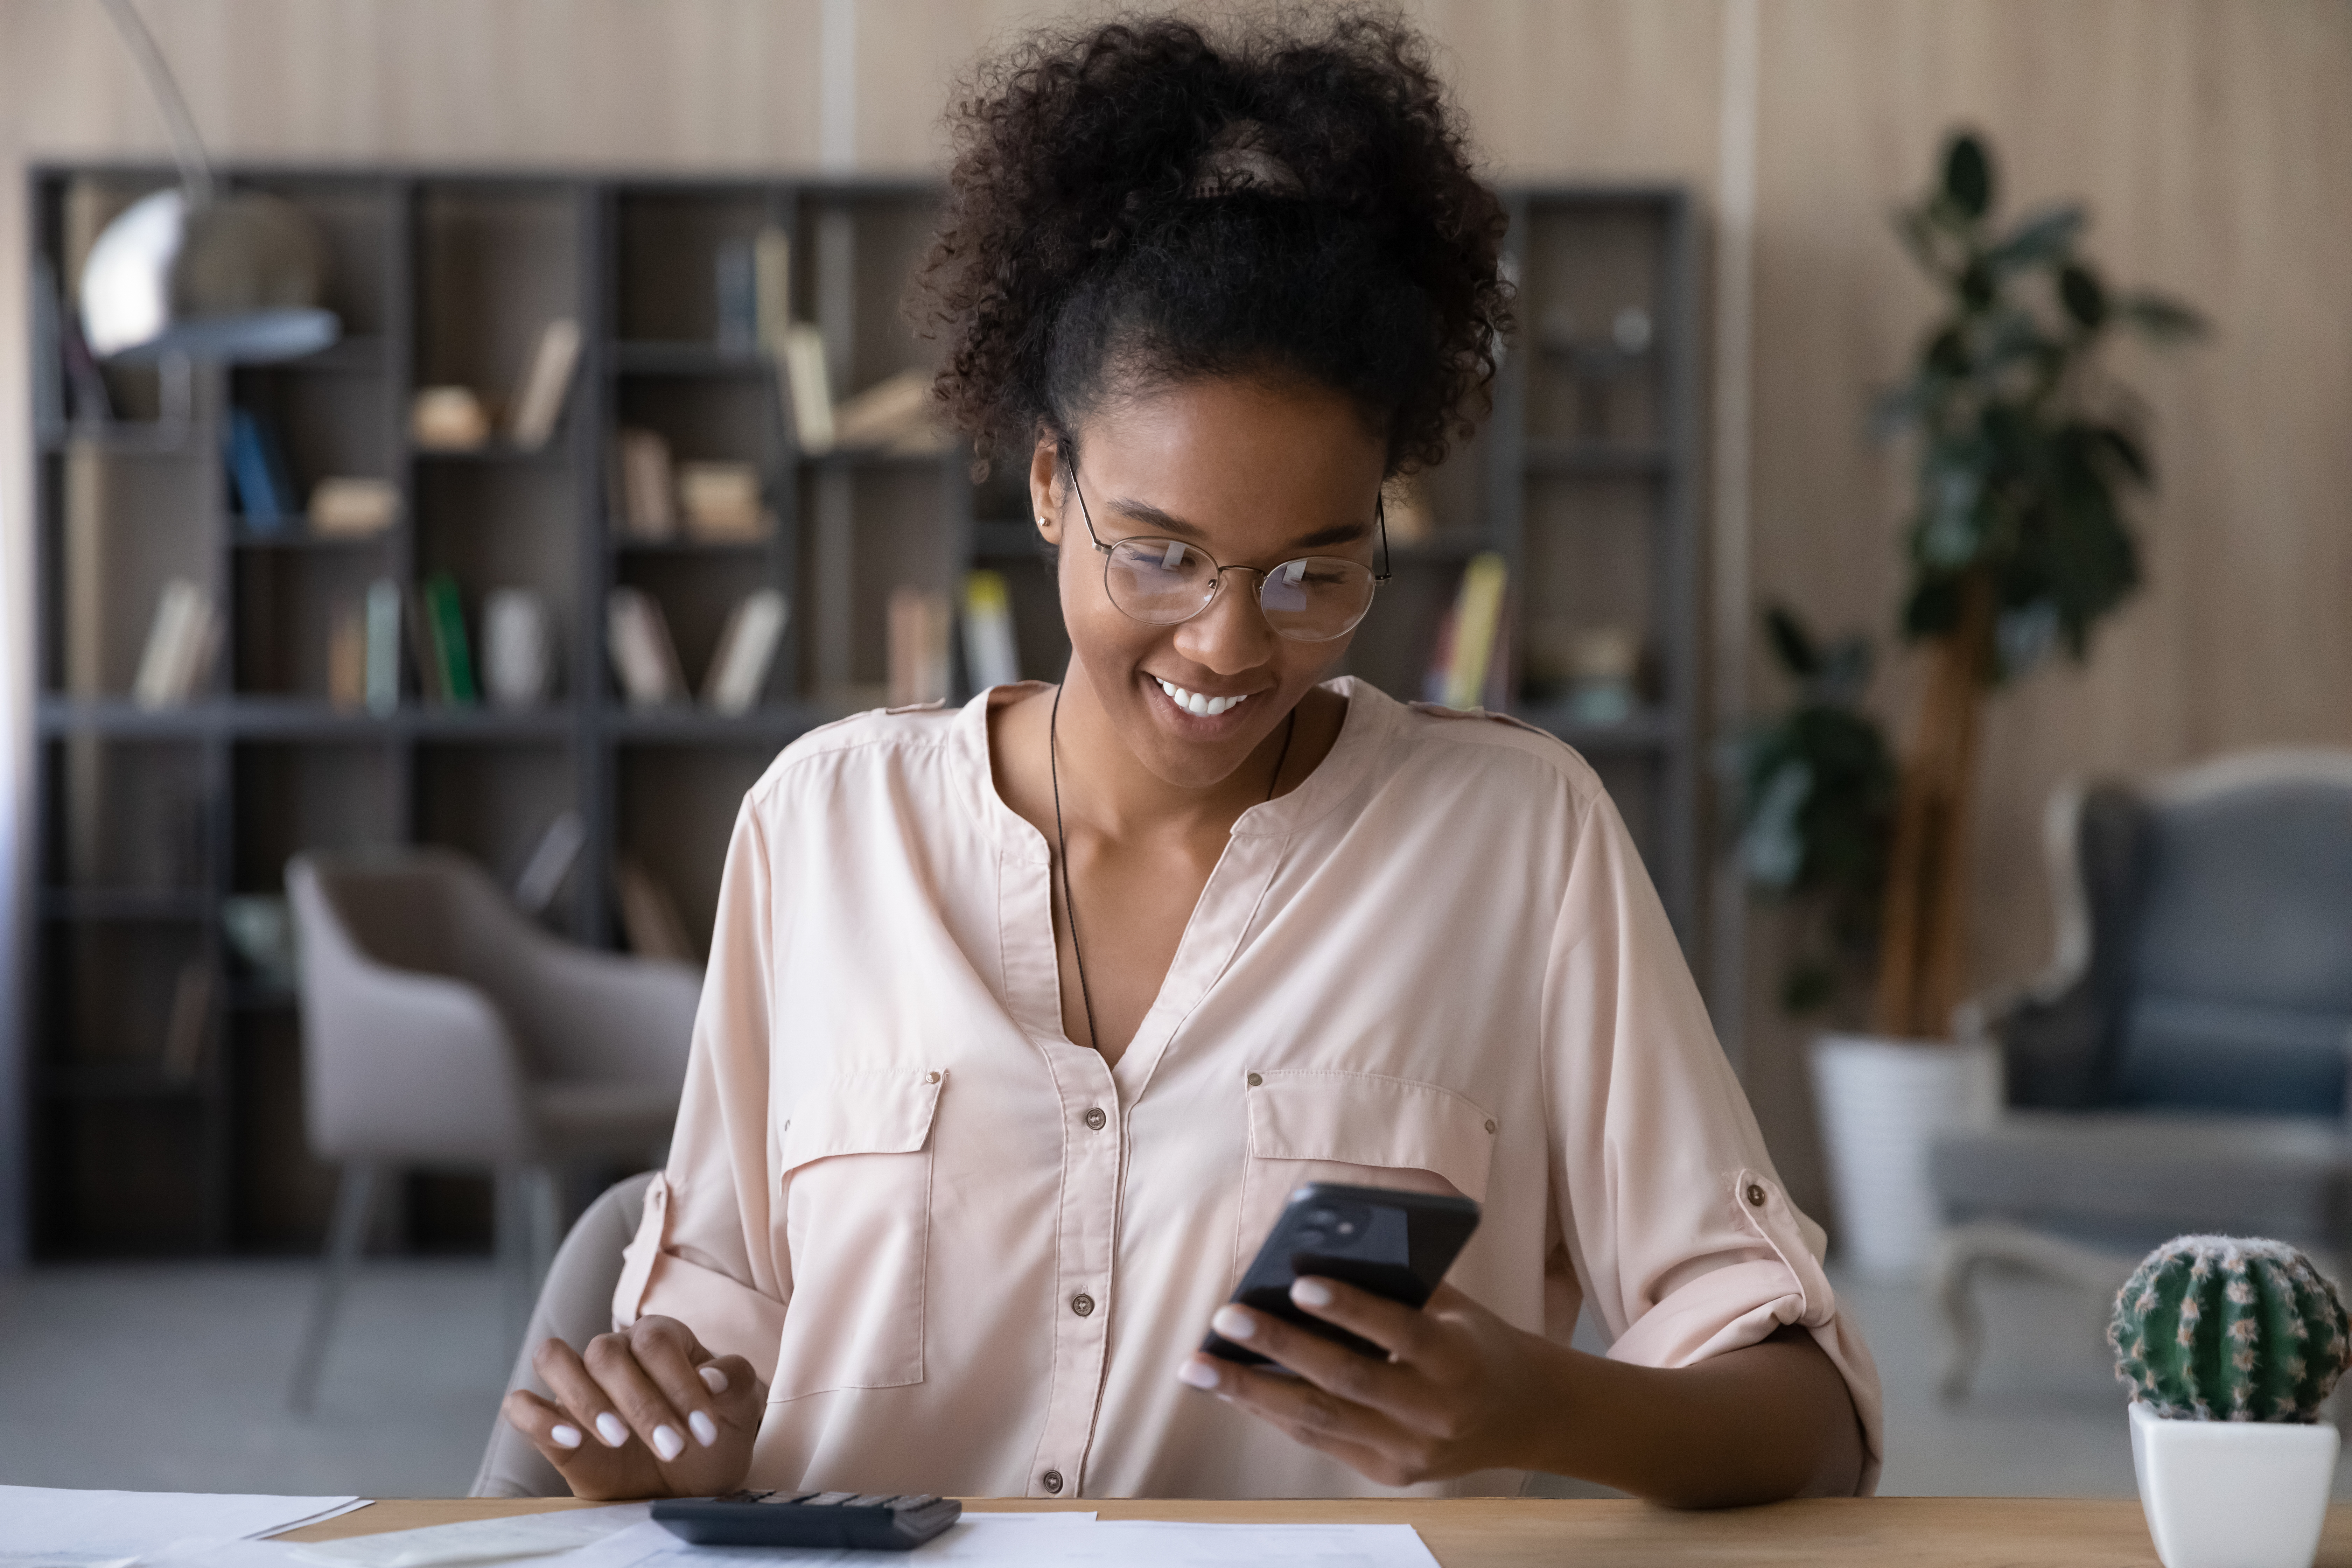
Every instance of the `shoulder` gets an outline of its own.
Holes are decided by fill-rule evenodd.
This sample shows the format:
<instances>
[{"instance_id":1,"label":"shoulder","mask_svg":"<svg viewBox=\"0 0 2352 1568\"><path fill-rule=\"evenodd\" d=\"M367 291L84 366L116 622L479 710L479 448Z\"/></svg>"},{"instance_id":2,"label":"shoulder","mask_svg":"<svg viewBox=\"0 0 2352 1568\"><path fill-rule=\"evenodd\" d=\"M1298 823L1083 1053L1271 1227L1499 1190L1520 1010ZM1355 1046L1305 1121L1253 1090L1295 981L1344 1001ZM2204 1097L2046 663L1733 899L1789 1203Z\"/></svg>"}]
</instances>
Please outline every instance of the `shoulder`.
<instances>
[{"instance_id":1,"label":"shoulder","mask_svg":"<svg viewBox=\"0 0 2352 1568\"><path fill-rule=\"evenodd\" d=\"M1397 703L1390 744L1417 765L1415 770L1444 778L1475 773L1563 799L1578 816L1606 794L1599 778L1582 756L1557 736L1517 718L1479 709L1459 710L1428 702Z\"/></svg>"},{"instance_id":2,"label":"shoulder","mask_svg":"<svg viewBox=\"0 0 2352 1568\"><path fill-rule=\"evenodd\" d=\"M776 801L813 788L828 794L850 773L879 777L901 773L936 763L953 743L959 710L942 702L866 710L815 727L794 740L777 755L748 795L754 805Z\"/></svg>"}]
</instances>

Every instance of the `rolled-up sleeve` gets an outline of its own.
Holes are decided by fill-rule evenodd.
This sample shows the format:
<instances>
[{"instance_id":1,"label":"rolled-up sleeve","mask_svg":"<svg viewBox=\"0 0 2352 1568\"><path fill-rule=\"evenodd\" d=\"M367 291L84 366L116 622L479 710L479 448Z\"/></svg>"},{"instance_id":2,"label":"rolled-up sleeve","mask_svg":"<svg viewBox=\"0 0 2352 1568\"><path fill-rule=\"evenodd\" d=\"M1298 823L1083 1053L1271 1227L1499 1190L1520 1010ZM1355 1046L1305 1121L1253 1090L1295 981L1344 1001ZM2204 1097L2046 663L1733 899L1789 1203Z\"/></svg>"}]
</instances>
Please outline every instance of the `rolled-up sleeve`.
<instances>
[{"instance_id":1,"label":"rolled-up sleeve","mask_svg":"<svg viewBox=\"0 0 2352 1568\"><path fill-rule=\"evenodd\" d=\"M784 1249L772 1241L769 1082L774 912L767 844L753 793L739 814L722 877L709 962L698 1006L679 1114L667 1166L650 1186L637 1235L627 1247L614 1301L614 1321L623 1327L649 1313L684 1321L710 1351L745 1356L766 1380L772 1376L791 1287Z\"/></svg>"},{"instance_id":2,"label":"rolled-up sleeve","mask_svg":"<svg viewBox=\"0 0 2352 1568\"><path fill-rule=\"evenodd\" d=\"M1723 1055L1685 960L1624 826L1604 795L1588 802L1548 964L1543 998L1547 1091L1557 1151L1555 1207L1587 1302L1598 1315L1613 1360L1673 1368L1760 1342L1786 1323L1806 1328L1845 1378L1868 1450L1859 1492L1874 1490L1884 1450L1878 1375L1865 1343L1841 1310L1822 1268L1825 1233L1787 1200L1742 1088Z\"/></svg>"}]
</instances>

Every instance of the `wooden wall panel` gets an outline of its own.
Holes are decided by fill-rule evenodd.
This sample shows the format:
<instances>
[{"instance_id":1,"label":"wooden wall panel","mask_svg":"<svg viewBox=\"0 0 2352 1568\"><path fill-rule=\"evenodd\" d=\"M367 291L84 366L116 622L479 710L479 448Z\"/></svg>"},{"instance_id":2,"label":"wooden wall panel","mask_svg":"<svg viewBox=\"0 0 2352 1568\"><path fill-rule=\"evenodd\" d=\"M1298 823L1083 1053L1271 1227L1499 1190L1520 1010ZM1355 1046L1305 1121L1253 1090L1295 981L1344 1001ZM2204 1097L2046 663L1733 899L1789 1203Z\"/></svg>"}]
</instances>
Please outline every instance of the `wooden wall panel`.
<instances>
[{"instance_id":1,"label":"wooden wall panel","mask_svg":"<svg viewBox=\"0 0 2352 1568\"><path fill-rule=\"evenodd\" d=\"M2089 672L2049 674L1996 705L1988 737L1976 973L1988 982L2029 973L2049 941L2033 823L2050 785L2071 772L2166 765L2231 746L2284 741L2352 742L2352 625L2339 609L2352 574L2352 211L2342 173L2352 164L2352 0L1763 0L1752 566L1759 596L1788 596L1830 626L1889 626L1904 468L1861 438L1865 392L1898 372L1930 304L1886 229L1886 212L1921 182L1946 127L1968 120L1993 136L2017 202L2082 195L2095 205L2095 247L2116 276L2177 289L2216 316L2216 342L2171 361L2122 367L2150 401L2166 485L2146 513L2151 586L2102 640ZM152 0L143 6L215 152L226 158L719 168L817 165L822 146L824 16L855 16L855 164L879 173L929 167L943 90L977 50L1036 17L1105 10L1014 0ZM1717 185L1725 0L1423 0L1410 7L1435 37L1492 167L1507 178L1682 179L1707 197ZM28 156L160 155L162 131L100 8L85 0L0 0L0 633L22 646L27 598L23 163ZM1801 1196L1819 1192L1793 1031L1769 1005L1774 927L1759 921L1751 951L1750 1078L1761 1117ZM1880 695L1897 712L1907 676L1897 667Z\"/></svg>"}]
</instances>

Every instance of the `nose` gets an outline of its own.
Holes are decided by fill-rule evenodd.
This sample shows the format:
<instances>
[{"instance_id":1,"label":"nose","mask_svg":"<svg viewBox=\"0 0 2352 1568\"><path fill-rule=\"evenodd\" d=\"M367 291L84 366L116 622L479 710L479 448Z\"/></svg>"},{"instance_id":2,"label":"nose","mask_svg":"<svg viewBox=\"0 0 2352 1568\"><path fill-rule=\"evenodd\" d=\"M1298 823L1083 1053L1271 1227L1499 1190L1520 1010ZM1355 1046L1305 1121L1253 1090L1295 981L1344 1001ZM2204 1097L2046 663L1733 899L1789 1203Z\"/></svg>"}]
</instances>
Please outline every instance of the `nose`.
<instances>
[{"instance_id":1,"label":"nose","mask_svg":"<svg viewBox=\"0 0 2352 1568\"><path fill-rule=\"evenodd\" d=\"M1273 657L1278 638L1266 620L1258 601L1259 574L1248 570L1229 568L1220 575L1219 589L1205 610L1176 626L1175 647L1181 655L1220 674L1233 674L1262 666Z\"/></svg>"}]
</instances>

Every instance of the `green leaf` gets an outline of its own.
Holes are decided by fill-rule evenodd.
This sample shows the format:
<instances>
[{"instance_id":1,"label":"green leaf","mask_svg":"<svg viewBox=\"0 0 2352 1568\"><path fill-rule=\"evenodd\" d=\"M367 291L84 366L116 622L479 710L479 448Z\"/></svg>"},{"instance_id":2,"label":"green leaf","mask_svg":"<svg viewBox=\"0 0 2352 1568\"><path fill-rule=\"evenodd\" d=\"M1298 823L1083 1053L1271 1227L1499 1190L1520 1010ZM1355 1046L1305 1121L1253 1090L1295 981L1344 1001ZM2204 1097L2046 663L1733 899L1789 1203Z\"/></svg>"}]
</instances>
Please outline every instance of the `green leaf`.
<instances>
[{"instance_id":1,"label":"green leaf","mask_svg":"<svg viewBox=\"0 0 2352 1568\"><path fill-rule=\"evenodd\" d=\"M1971 311L1982 310L1996 298L1997 289L1994 274L1980 258L1970 262L1963 270L1958 280L1958 291L1965 307Z\"/></svg>"},{"instance_id":2,"label":"green leaf","mask_svg":"<svg viewBox=\"0 0 2352 1568\"><path fill-rule=\"evenodd\" d=\"M1784 605L1776 603L1766 610L1765 618L1769 640L1783 669L1801 680L1810 680L1822 671L1822 660L1818 648L1795 613Z\"/></svg>"},{"instance_id":3,"label":"green leaf","mask_svg":"<svg viewBox=\"0 0 2352 1568\"><path fill-rule=\"evenodd\" d=\"M2102 447L2115 458L2130 477L2141 484L2151 483L2153 477L2152 467L2140 446L2126 431L2113 426L2096 426L2094 433Z\"/></svg>"},{"instance_id":4,"label":"green leaf","mask_svg":"<svg viewBox=\"0 0 2352 1568\"><path fill-rule=\"evenodd\" d=\"M2089 220L2086 210L2079 205L2069 205L2042 211L2025 219L2003 239L1986 252L1985 261L1997 270L2007 271L2048 263L2066 257Z\"/></svg>"},{"instance_id":5,"label":"green leaf","mask_svg":"<svg viewBox=\"0 0 2352 1568\"><path fill-rule=\"evenodd\" d=\"M2145 336L2156 342L2186 342L2204 337L2210 329L2206 319L2192 308L2159 295L2142 293L2126 297L2116 307L2117 315Z\"/></svg>"},{"instance_id":6,"label":"green leaf","mask_svg":"<svg viewBox=\"0 0 2352 1568\"><path fill-rule=\"evenodd\" d=\"M1955 574L1924 575L1915 586L1904 608L1902 622L1906 635L1915 639L1938 636L1954 629L1958 625L1960 605L1959 580Z\"/></svg>"},{"instance_id":7,"label":"green leaf","mask_svg":"<svg viewBox=\"0 0 2352 1568\"><path fill-rule=\"evenodd\" d=\"M1961 132L1952 139L1946 153L1942 184L1942 197L1958 213L1971 221L1983 217L1992 204L1994 176L1990 158L1982 142L1971 132Z\"/></svg>"},{"instance_id":8,"label":"green leaf","mask_svg":"<svg viewBox=\"0 0 2352 1568\"><path fill-rule=\"evenodd\" d=\"M2071 262L2061 270L2058 282L2060 297L2069 315L2083 328L2095 331L2103 325L2107 316L2107 305L2105 292L2092 271L2083 264Z\"/></svg>"}]
</instances>

